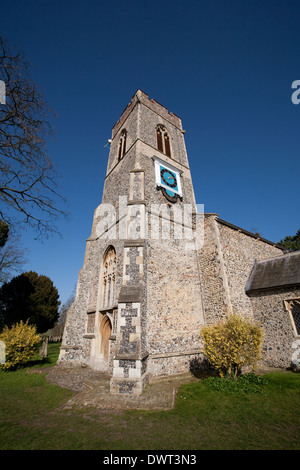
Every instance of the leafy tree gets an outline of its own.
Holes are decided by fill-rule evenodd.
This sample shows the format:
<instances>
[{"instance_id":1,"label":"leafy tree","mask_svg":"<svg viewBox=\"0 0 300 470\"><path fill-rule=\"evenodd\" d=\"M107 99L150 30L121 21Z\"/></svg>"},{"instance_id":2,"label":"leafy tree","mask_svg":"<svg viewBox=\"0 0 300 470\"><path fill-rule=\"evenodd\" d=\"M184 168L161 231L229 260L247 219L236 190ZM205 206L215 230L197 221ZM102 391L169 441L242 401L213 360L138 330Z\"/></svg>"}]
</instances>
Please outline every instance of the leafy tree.
<instances>
[{"instance_id":1,"label":"leafy tree","mask_svg":"<svg viewBox=\"0 0 300 470\"><path fill-rule=\"evenodd\" d=\"M51 279L46 276L37 274L36 272L31 271L15 277L8 283L4 284L0 289L0 324L10 326L20 321L29 321L29 324L34 324L37 328L38 333L44 332L53 327L58 318L58 310L60 305L58 292Z\"/></svg>"},{"instance_id":2,"label":"leafy tree","mask_svg":"<svg viewBox=\"0 0 300 470\"><path fill-rule=\"evenodd\" d=\"M225 321L220 321L213 325L204 326L201 330L201 336L203 340L203 351L210 364L215 367L221 376L228 375L235 377L240 373L243 366L252 366L254 369L261 357L261 348L263 336L263 332L259 325L250 319L242 317L236 314L229 314Z\"/></svg>"},{"instance_id":3,"label":"leafy tree","mask_svg":"<svg viewBox=\"0 0 300 470\"><path fill-rule=\"evenodd\" d=\"M23 53L11 48L5 40L0 36L0 78L5 83L6 93L6 103L0 105L0 218L11 226L14 226L18 223L26 223L37 229L39 233L47 234L51 231L56 231L54 221L61 214L68 215L59 206L63 198L58 194L55 181L56 177L53 165L47 151L46 139L53 135L53 130L51 113L36 85L31 79L29 73L29 67L25 60Z\"/></svg>"},{"instance_id":4,"label":"leafy tree","mask_svg":"<svg viewBox=\"0 0 300 470\"><path fill-rule=\"evenodd\" d=\"M59 306L60 304L58 291L57 290L50 278L44 275L38 275L36 272L31 271L24 274L29 280L34 289L34 290L30 296L31 310L30 323L36 325L39 332L45 332L54 325L58 318L59 314Z\"/></svg>"},{"instance_id":5,"label":"leafy tree","mask_svg":"<svg viewBox=\"0 0 300 470\"><path fill-rule=\"evenodd\" d=\"M285 247L290 251L292 252L300 250L300 229L298 229L297 233L293 236L287 236L278 243L282 245Z\"/></svg>"},{"instance_id":6,"label":"leafy tree","mask_svg":"<svg viewBox=\"0 0 300 470\"><path fill-rule=\"evenodd\" d=\"M4 284L0 289L0 324L2 327L6 324L9 328L14 324L22 320L25 321L29 318L30 310L30 296L33 291L33 287L27 277L23 274L15 277L9 282Z\"/></svg>"}]
</instances>

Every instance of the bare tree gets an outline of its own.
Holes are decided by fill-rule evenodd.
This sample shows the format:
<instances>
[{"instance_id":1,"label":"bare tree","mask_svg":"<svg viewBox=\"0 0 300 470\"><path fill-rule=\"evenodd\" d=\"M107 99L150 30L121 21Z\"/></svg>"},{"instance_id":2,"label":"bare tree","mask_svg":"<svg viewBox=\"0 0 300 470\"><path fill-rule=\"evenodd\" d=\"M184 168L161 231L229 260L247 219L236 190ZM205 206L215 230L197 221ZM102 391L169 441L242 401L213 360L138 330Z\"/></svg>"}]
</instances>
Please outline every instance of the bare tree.
<instances>
[{"instance_id":1,"label":"bare tree","mask_svg":"<svg viewBox=\"0 0 300 470\"><path fill-rule=\"evenodd\" d=\"M0 78L5 84L6 99L4 104L0 104L0 218L12 226L22 223L28 224L35 228L41 234L47 234L51 231L56 231L55 221L59 215L67 216L67 212L59 208L63 201L63 197L57 193L56 174L47 151L46 139L53 136L52 118L51 113L36 85L29 77L29 68L22 53L11 49L0 35Z\"/></svg>"},{"instance_id":2,"label":"bare tree","mask_svg":"<svg viewBox=\"0 0 300 470\"><path fill-rule=\"evenodd\" d=\"M23 265L26 261L24 257L25 250L20 248L20 242L19 237L15 236L11 231L6 223L0 220L0 285L4 283L8 282L12 275L18 273Z\"/></svg>"},{"instance_id":3,"label":"bare tree","mask_svg":"<svg viewBox=\"0 0 300 470\"><path fill-rule=\"evenodd\" d=\"M12 275L18 273L23 265L26 261L24 257L25 251L19 248L19 237L9 236L7 242L4 247L0 248L0 284L8 282Z\"/></svg>"},{"instance_id":4,"label":"bare tree","mask_svg":"<svg viewBox=\"0 0 300 470\"><path fill-rule=\"evenodd\" d=\"M61 340L63 335L65 323L66 321L68 311L74 301L75 297L75 294L72 294L69 298L64 304L60 306L59 317L53 328L48 332L49 334L50 340L54 340L56 337L56 340Z\"/></svg>"}]
</instances>

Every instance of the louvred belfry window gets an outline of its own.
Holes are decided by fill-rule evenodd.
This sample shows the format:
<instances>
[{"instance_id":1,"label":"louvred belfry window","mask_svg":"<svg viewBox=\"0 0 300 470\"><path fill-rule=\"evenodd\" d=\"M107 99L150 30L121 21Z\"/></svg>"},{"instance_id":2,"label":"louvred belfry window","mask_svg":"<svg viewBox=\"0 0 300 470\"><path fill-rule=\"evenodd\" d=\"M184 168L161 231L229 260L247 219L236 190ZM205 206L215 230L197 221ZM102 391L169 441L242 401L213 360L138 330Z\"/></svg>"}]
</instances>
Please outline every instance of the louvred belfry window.
<instances>
[{"instance_id":1,"label":"louvred belfry window","mask_svg":"<svg viewBox=\"0 0 300 470\"><path fill-rule=\"evenodd\" d=\"M162 135L160 128L158 128L157 131L157 146L159 151L163 152Z\"/></svg>"},{"instance_id":2,"label":"louvred belfry window","mask_svg":"<svg viewBox=\"0 0 300 470\"><path fill-rule=\"evenodd\" d=\"M156 130L157 134L157 147L159 151L170 157L171 157L171 153L170 140L167 132L165 127L161 125L159 126L158 126Z\"/></svg>"},{"instance_id":3,"label":"louvred belfry window","mask_svg":"<svg viewBox=\"0 0 300 470\"><path fill-rule=\"evenodd\" d=\"M124 128L121 133L120 142L119 140L118 157L118 161L120 161L124 156L126 152L126 144L127 132Z\"/></svg>"},{"instance_id":4,"label":"louvred belfry window","mask_svg":"<svg viewBox=\"0 0 300 470\"><path fill-rule=\"evenodd\" d=\"M170 146L169 137L165 132L164 136L165 142L165 154L170 157L171 157Z\"/></svg>"}]
</instances>

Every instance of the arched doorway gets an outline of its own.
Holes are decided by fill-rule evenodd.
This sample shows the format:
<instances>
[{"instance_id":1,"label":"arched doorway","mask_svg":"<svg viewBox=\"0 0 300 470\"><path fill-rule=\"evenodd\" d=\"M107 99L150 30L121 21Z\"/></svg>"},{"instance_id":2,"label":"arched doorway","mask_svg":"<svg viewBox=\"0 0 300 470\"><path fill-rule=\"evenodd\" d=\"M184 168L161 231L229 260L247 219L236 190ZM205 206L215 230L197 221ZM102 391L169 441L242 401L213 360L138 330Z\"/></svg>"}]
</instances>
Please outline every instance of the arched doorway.
<instances>
[{"instance_id":1,"label":"arched doorway","mask_svg":"<svg viewBox=\"0 0 300 470\"><path fill-rule=\"evenodd\" d=\"M110 356L113 352L115 336L114 337L115 312L116 308L115 303L115 290L116 268L116 252L114 247L109 245L103 255L102 266L99 285L100 292L99 305L99 309L96 313L95 326L95 341L93 342L91 354L91 363L93 368L103 371L110 371L112 363Z\"/></svg>"},{"instance_id":2,"label":"arched doorway","mask_svg":"<svg viewBox=\"0 0 300 470\"><path fill-rule=\"evenodd\" d=\"M101 350L101 354L104 360L106 361L108 360L109 352L109 339L111 335L112 327L111 322L108 316L106 315L105 315L101 323L100 327L101 347L100 345Z\"/></svg>"}]
</instances>

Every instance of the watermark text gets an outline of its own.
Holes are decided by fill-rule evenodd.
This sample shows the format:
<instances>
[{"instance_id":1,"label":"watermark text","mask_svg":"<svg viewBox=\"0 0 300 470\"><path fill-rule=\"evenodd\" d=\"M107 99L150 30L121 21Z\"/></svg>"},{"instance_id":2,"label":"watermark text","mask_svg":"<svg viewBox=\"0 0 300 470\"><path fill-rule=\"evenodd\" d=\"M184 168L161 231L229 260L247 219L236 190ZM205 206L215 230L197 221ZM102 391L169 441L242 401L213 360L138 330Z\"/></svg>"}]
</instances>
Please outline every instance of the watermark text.
<instances>
[{"instance_id":1,"label":"watermark text","mask_svg":"<svg viewBox=\"0 0 300 470\"><path fill-rule=\"evenodd\" d=\"M0 364L5 364L6 360L6 349L5 344L4 342L0 340Z\"/></svg>"},{"instance_id":2,"label":"watermark text","mask_svg":"<svg viewBox=\"0 0 300 470\"><path fill-rule=\"evenodd\" d=\"M117 204L103 203L96 209L95 216L95 230L97 238L118 239L139 239L162 240L184 240L186 243L185 249L189 250L202 248L204 240L204 204L197 204L195 207L191 204L174 205L164 204L152 204L147 207L143 204L133 204L128 203L127 196L120 196Z\"/></svg>"},{"instance_id":3,"label":"watermark text","mask_svg":"<svg viewBox=\"0 0 300 470\"><path fill-rule=\"evenodd\" d=\"M291 100L293 104L298 105L300 102L300 80L294 80L291 86L292 89L296 89L292 94L291 96Z\"/></svg>"}]
</instances>

